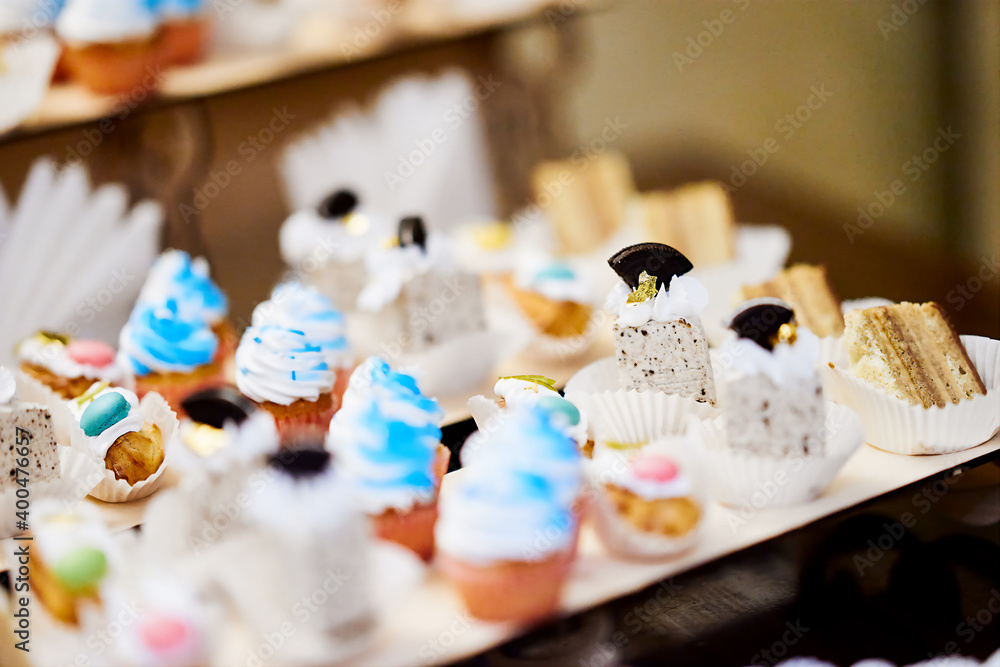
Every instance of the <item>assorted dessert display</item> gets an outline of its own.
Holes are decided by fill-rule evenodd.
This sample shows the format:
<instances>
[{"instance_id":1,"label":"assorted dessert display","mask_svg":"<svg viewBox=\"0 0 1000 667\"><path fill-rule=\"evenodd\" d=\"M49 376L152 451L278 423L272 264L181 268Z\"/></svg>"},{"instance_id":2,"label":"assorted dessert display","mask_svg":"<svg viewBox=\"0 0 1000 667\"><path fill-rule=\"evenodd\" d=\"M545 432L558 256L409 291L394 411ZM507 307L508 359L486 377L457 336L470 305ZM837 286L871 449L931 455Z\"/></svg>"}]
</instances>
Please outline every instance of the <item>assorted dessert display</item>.
<instances>
[{"instance_id":1,"label":"assorted dessert display","mask_svg":"<svg viewBox=\"0 0 1000 667\"><path fill-rule=\"evenodd\" d=\"M857 308L838 301L821 266L798 265L768 274L740 262L745 246L721 187L706 183L637 198L624 159L610 154L592 164L587 177L545 206L558 244L526 243L523 230L503 231L492 221L439 229L415 214L392 222L346 189L336 189L315 208L295 212L283 224L278 242L289 269L239 333L228 323L228 301L203 259L170 249L157 258L113 347L109 342L42 330L19 341L14 372L0 368L0 451L7 453L0 490L4 537L28 531L37 546L31 565L32 592L44 625L72 655L85 655L95 664L232 664L246 658L246 646L285 623L300 600L324 593L292 640L273 647L267 665L353 660L379 640L390 612L425 584L447 592L472 620L521 626L559 614L586 552L635 569L633 561L676 563L703 548L721 514L752 507L754 513L817 502L863 444L904 454L934 454L975 447L996 434L1000 351L996 340L957 336L939 305L905 303ZM457 453L464 467L450 476L441 387L466 400L478 428ZM519 364L559 362L576 372L564 386L540 373L498 376L499 341L524 333ZM143 616L101 656L85 640L126 599L143 599ZM105 502L141 517L141 533L111 534ZM30 519L15 524L18 478L28 476L37 495ZM585 367L553 340L606 354ZM535 186L543 193L565 164L540 167ZM576 210L586 211L579 236L569 232ZM494 394L468 396L488 377ZM490 261L467 261L470 242ZM495 335L504 318L522 323ZM190 28L180 13L178 40ZM721 302L729 316L714 322ZM337 252L313 253L328 242Z\"/></svg>"}]
</instances>

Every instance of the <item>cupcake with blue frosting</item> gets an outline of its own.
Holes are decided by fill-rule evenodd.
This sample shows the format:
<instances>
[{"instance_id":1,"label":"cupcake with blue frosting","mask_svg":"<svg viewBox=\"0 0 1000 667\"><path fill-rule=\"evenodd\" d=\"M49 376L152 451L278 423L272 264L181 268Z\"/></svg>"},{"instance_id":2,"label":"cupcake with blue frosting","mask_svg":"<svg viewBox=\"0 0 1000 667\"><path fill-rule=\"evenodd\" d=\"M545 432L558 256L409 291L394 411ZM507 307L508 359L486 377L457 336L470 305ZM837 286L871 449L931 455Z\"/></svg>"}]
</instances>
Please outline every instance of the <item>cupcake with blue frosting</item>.
<instances>
[{"instance_id":1,"label":"cupcake with blue frosting","mask_svg":"<svg viewBox=\"0 0 1000 667\"><path fill-rule=\"evenodd\" d=\"M217 359L224 364L232 357L237 341L235 333L226 318L228 313L228 299L211 277L208 262L204 257L193 258L186 252L174 249L165 251L159 256L151 269L140 293L138 302L152 306L162 306L172 299L177 302L179 309L187 319L200 319L208 323L219 340Z\"/></svg>"},{"instance_id":2,"label":"cupcake with blue frosting","mask_svg":"<svg viewBox=\"0 0 1000 667\"><path fill-rule=\"evenodd\" d=\"M209 24L204 0L158 0L157 7L162 23L161 46L161 57L165 66L194 64L203 59L207 50L210 37Z\"/></svg>"},{"instance_id":3,"label":"cupcake with blue frosting","mask_svg":"<svg viewBox=\"0 0 1000 667\"><path fill-rule=\"evenodd\" d=\"M492 449L493 454L476 459L442 500L436 534L438 560L448 577L457 585L470 614L482 620L528 622L553 614L575 552L578 524L571 507L580 490L581 471L574 444L542 408L513 409L497 435L512 447L510 452ZM541 454L532 464L528 454L533 449Z\"/></svg>"},{"instance_id":4,"label":"cupcake with blue frosting","mask_svg":"<svg viewBox=\"0 0 1000 667\"><path fill-rule=\"evenodd\" d=\"M346 339L346 321L344 315L336 309L332 301L315 288L293 281L280 284L273 290L270 299L259 304L254 310L251 321L254 326L272 325L301 332L312 344L318 346L327 364L336 373L332 396L338 408L355 365L355 356Z\"/></svg>"},{"instance_id":5,"label":"cupcake with blue frosting","mask_svg":"<svg viewBox=\"0 0 1000 667\"><path fill-rule=\"evenodd\" d=\"M141 397L150 392L156 392L162 395L177 414L183 416L184 412L182 405L185 398L202 390L224 385L223 366L217 361L218 338L205 320L190 311L174 298L168 298L163 305L152 305L139 301L119 336L119 358L121 363L135 374L136 393Z\"/></svg>"},{"instance_id":6,"label":"cupcake with blue frosting","mask_svg":"<svg viewBox=\"0 0 1000 667\"><path fill-rule=\"evenodd\" d=\"M56 32L65 45L64 60L73 77L95 93L109 95L125 94L140 90L150 93L160 83L155 68L159 63L160 43L160 19L147 0L69 0L56 21Z\"/></svg>"},{"instance_id":7,"label":"cupcake with blue frosting","mask_svg":"<svg viewBox=\"0 0 1000 667\"><path fill-rule=\"evenodd\" d=\"M344 405L331 421L328 442L337 459L338 467L351 482L359 505L372 519L378 537L404 545L428 561L433 554L438 491L448 460L448 450L441 445L441 423L444 413L435 399L423 395L413 377L393 370L385 360L373 356L356 370L344 399Z\"/></svg>"},{"instance_id":8,"label":"cupcake with blue frosting","mask_svg":"<svg viewBox=\"0 0 1000 667\"><path fill-rule=\"evenodd\" d=\"M271 414L275 421L281 441L286 444L323 437L338 406L334 402L332 393L336 378L336 369L329 364L330 351L324 348L324 339L302 329L294 329L276 324L264 324L247 327L235 354L237 388Z\"/></svg>"}]
</instances>

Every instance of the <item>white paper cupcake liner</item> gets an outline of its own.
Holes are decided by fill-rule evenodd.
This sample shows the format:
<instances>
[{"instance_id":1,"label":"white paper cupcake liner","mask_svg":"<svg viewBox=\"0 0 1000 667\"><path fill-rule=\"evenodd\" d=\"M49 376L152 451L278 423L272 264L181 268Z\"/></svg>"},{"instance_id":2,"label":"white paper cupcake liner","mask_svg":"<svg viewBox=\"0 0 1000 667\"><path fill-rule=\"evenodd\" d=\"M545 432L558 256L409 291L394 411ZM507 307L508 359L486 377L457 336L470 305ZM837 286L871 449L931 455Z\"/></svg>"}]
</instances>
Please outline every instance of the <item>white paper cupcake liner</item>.
<instances>
[{"instance_id":1,"label":"white paper cupcake liner","mask_svg":"<svg viewBox=\"0 0 1000 667\"><path fill-rule=\"evenodd\" d=\"M829 362L838 365L846 365L848 362L848 356L841 336L836 337L828 336L819 338L820 348L818 362L818 366L828 366Z\"/></svg>"},{"instance_id":2,"label":"white paper cupcake liner","mask_svg":"<svg viewBox=\"0 0 1000 667\"><path fill-rule=\"evenodd\" d=\"M988 392L941 408L924 408L895 397L839 368L823 370L824 390L837 402L850 407L861 417L867 443L886 451L908 455L927 455L951 453L972 448L990 439L1000 426L1000 341L978 336L961 336L961 339Z\"/></svg>"},{"instance_id":3,"label":"white paper cupcake liner","mask_svg":"<svg viewBox=\"0 0 1000 667\"><path fill-rule=\"evenodd\" d=\"M584 463L589 485L590 517L597 535L608 551L620 557L643 560L669 557L687 551L700 539L707 507L705 468L701 453L692 442L672 438L655 442L641 449L645 451L655 450L670 456L679 462L684 473L693 479L691 498L700 506L702 514L697 523L687 534L679 537L664 536L639 530L621 516L605 492L603 486L609 480L601 474L608 461L618 457L623 465L638 452L604 452L600 461L596 459ZM698 420L692 416L687 422L689 427L697 428Z\"/></svg>"},{"instance_id":4,"label":"white paper cupcake liner","mask_svg":"<svg viewBox=\"0 0 1000 667\"><path fill-rule=\"evenodd\" d=\"M707 403L700 403L691 398L651 391L626 390L620 388L616 358L610 356L587 365L573 376L566 385L564 395L587 415L595 442L612 442L628 445L641 445L665 436L683 434L687 428L687 418L693 414L705 420L718 414L718 410Z\"/></svg>"},{"instance_id":5,"label":"white paper cupcake liner","mask_svg":"<svg viewBox=\"0 0 1000 667\"><path fill-rule=\"evenodd\" d=\"M864 434L860 419L850 408L827 401L826 406L826 440L824 453L788 458L775 458L730 449L726 441L724 417L703 421L699 428L703 453L706 464L711 471L712 495L720 503L736 507L748 506L757 509L806 503L817 497L826 489L849 458L864 442Z\"/></svg>"}]
</instances>

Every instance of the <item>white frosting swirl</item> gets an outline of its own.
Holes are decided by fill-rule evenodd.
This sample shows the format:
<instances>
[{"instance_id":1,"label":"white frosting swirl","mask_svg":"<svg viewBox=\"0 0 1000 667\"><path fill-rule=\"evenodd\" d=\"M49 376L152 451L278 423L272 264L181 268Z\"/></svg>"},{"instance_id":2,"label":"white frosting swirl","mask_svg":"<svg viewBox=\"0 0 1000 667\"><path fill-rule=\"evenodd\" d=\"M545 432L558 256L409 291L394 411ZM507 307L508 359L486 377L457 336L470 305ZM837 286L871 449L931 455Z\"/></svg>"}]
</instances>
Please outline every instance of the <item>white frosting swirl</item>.
<instances>
[{"instance_id":1,"label":"white frosting swirl","mask_svg":"<svg viewBox=\"0 0 1000 667\"><path fill-rule=\"evenodd\" d=\"M274 325L282 328L301 331L310 342L321 347L328 364L335 368L345 368L353 365L354 356L349 347L345 336L346 322L342 314L336 310L332 302L317 290L296 282L288 282L278 285L272 292L271 298L258 304L253 311L251 321L254 326Z\"/></svg>"},{"instance_id":2,"label":"white frosting swirl","mask_svg":"<svg viewBox=\"0 0 1000 667\"><path fill-rule=\"evenodd\" d=\"M435 530L436 544L441 551L470 563L483 564L507 561L519 562L543 560L551 555L568 549L574 536L572 515L569 509L555 499L552 488L541 477L516 470L500 470L488 465L475 465L469 467L450 490L439 498L439 517Z\"/></svg>"},{"instance_id":3,"label":"white frosting swirl","mask_svg":"<svg viewBox=\"0 0 1000 667\"><path fill-rule=\"evenodd\" d=\"M94 548L103 552L112 571L120 565L120 550L95 508L86 503L76 503L71 509L67 509L66 503L54 498L41 498L34 500L30 519L34 540L38 553L45 562L53 565L63 557L81 548Z\"/></svg>"},{"instance_id":4,"label":"white frosting swirl","mask_svg":"<svg viewBox=\"0 0 1000 667\"><path fill-rule=\"evenodd\" d=\"M500 378L494 386L494 393L505 401L506 405L510 407L517 405L534 405L540 396L547 395L559 396L557 392L541 384L515 378Z\"/></svg>"},{"instance_id":5,"label":"white frosting swirl","mask_svg":"<svg viewBox=\"0 0 1000 667\"><path fill-rule=\"evenodd\" d=\"M59 376L67 378L77 378L81 377L99 381L106 381L113 384L120 384L125 380L126 370L119 361L117 357L108 365L101 367L76 362L68 355L68 346L55 341L45 342L38 337L34 336L21 342L17 348L17 354L22 361L26 361L46 369Z\"/></svg>"},{"instance_id":6,"label":"white frosting swirl","mask_svg":"<svg viewBox=\"0 0 1000 667\"><path fill-rule=\"evenodd\" d=\"M331 391L335 381L335 372L330 368L320 347L312 344L301 331L294 331L271 325L258 327L253 325L246 330L236 351L236 383L242 393L255 401L289 405L299 399L315 401L322 395Z\"/></svg>"},{"instance_id":7,"label":"white frosting swirl","mask_svg":"<svg viewBox=\"0 0 1000 667\"><path fill-rule=\"evenodd\" d=\"M286 264L294 267L299 266L310 260L321 263L329 259L345 263L362 259L367 250L388 232L388 225L383 217L361 210L344 217L331 220L323 219L313 207L293 212L283 223L279 233L279 242L281 255Z\"/></svg>"},{"instance_id":8,"label":"white frosting swirl","mask_svg":"<svg viewBox=\"0 0 1000 667\"><path fill-rule=\"evenodd\" d=\"M0 365L0 405L6 405L10 403L16 391L16 383L13 375L4 367Z\"/></svg>"},{"instance_id":9,"label":"white frosting swirl","mask_svg":"<svg viewBox=\"0 0 1000 667\"><path fill-rule=\"evenodd\" d=\"M641 302L627 303L628 297L632 290L624 282L620 282L613 288L606 301L606 309L617 315L622 323L628 326L640 326L651 321L666 322L679 318L690 318L699 316L709 304L709 294L707 288L695 277L688 275L675 276L671 278L668 288L662 283L656 297Z\"/></svg>"},{"instance_id":10,"label":"white frosting swirl","mask_svg":"<svg viewBox=\"0 0 1000 667\"><path fill-rule=\"evenodd\" d=\"M126 389L115 387L109 387L94 395L88 400L81 403L75 400L69 401L70 408L79 420L86 409L96 398L111 393L119 393L130 403L130 409L126 417L112 425L96 436L84 436L84 440L94 452L102 459L106 456L108 451L119 437L127 433L138 432L144 427L145 419L139 407L139 400L135 393Z\"/></svg>"},{"instance_id":11,"label":"white frosting swirl","mask_svg":"<svg viewBox=\"0 0 1000 667\"><path fill-rule=\"evenodd\" d=\"M588 465L591 479L599 484L610 484L627 490L643 498L656 499L687 497L693 494L694 489L691 479L681 471L671 479L663 481L639 477L627 455L617 452L605 450L597 455Z\"/></svg>"},{"instance_id":12,"label":"white frosting swirl","mask_svg":"<svg viewBox=\"0 0 1000 667\"><path fill-rule=\"evenodd\" d=\"M591 286L583 274L564 263L540 257L534 257L520 263L514 275L515 284L522 289L539 293L549 299L558 302L591 303L593 299Z\"/></svg>"},{"instance_id":13,"label":"white frosting swirl","mask_svg":"<svg viewBox=\"0 0 1000 667\"><path fill-rule=\"evenodd\" d=\"M69 0L56 22L56 30L60 37L69 42L90 43L112 43L135 39L141 39L151 36L158 27L158 19L145 3L137 0L128 0L121 2L110 0Z\"/></svg>"},{"instance_id":14,"label":"white frosting swirl","mask_svg":"<svg viewBox=\"0 0 1000 667\"><path fill-rule=\"evenodd\" d=\"M805 327L799 326L796 330L796 341L791 344L782 342L775 345L773 351L767 350L750 339L740 338L732 331L724 342L719 354L719 362L724 369L728 380L762 374L768 377L778 386L782 386L788 378L810 378L816 375L815 366L819 358L820 350L819 339Z\"/></svg>"},{"instance_id":15,"label":"white frosting swirl","mask_svg":"<svg viewBox=\"0 0 1000 667\"><path fill-rule=\"evenodd\" d=\"M442 234L428 235L425 250L416 245L383 247L374 247L365 255L365 263L370 280L358 296L359 309L376 312L393 302L399 296L402 286L416 276L424 274L433 270L440 273L446 273L454 270L454 258L449 239Z\"/></svg>"}]
</instances>

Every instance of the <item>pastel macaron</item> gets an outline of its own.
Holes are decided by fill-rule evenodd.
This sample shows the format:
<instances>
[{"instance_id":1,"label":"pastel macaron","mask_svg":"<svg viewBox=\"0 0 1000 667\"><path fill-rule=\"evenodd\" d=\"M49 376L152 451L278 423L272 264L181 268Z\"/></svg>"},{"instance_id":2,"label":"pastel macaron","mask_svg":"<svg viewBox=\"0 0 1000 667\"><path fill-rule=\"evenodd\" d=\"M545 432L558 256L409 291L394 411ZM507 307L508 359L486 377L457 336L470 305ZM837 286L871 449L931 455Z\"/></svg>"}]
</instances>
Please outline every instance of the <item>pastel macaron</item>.
<instances>
[{"instance_id":1,"label":"pastel macaron","mask_svg":"<svg viewBox=\"0 0 1000 667\"><path fill-rule=\"evenodd\" d=\"M111 392L97 397L85 410L81 416L80 425L85 434L90 437L95 437L123 419L129 414L132 405L121 393Z\"/></svg>"},{"instance_id":2,"label":"pastel macaron","mask_svg":"<svg viewBox=\"0 0 1000 667\"><path fill-rule=\"evenodd\" d=\"M101 341L93 340L73 340L68 345L66 351L70 359L78 364L101 368L110 365L115 360L115 353L112 347Z\"/></svg>"}]
</instances>

